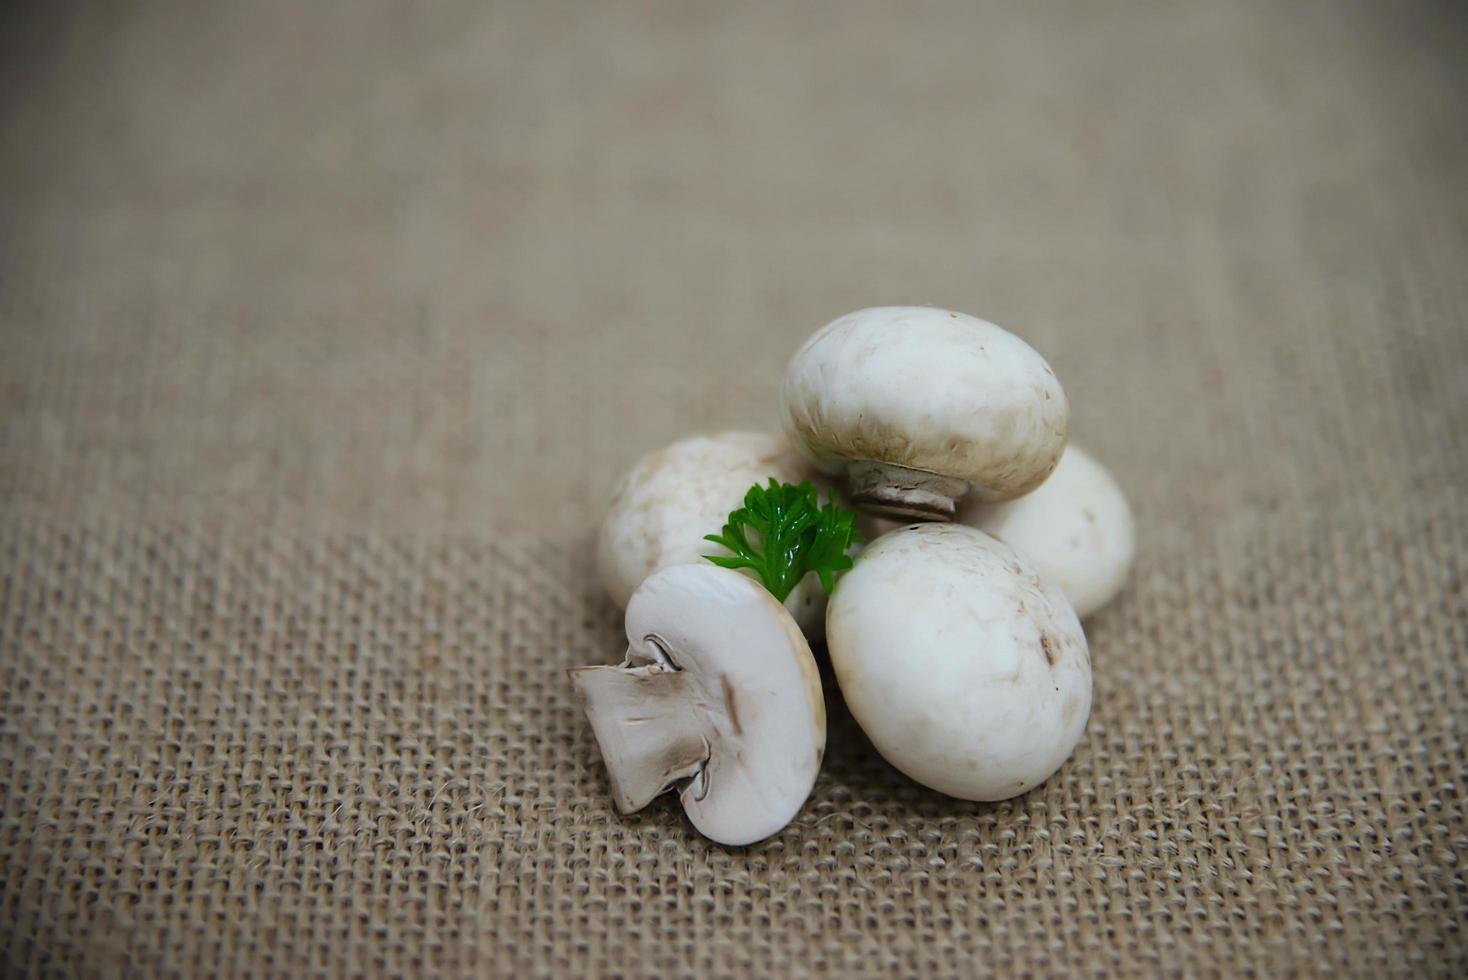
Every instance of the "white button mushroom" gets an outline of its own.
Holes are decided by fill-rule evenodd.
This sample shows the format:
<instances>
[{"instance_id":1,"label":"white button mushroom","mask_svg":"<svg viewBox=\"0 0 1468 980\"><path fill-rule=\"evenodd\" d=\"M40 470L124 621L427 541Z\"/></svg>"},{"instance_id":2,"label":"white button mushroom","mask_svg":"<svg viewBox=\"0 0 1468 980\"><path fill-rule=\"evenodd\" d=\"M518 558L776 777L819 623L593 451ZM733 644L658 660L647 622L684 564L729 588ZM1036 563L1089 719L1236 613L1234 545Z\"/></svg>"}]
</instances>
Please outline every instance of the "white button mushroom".
<instances>
[{"instance_id":1,"label":"white button mushroom","mask_svg":"<svg viewBox=\"0 0 1468 980\"><path fill-rule=\"evenodd\" d=\"M1022 340L992 323L951 311L921 307L883 307L856 311L827 324L804 344L789 363L782 391L786 430L796 444L823 472L846 475L852 500L865 509L884 514L931 520L950 520L966 491L985 501L1016 497L1038 486L1056 465L1066 441L1069 404L1047 361Z\"/></svg>"},{"instance_id":2,"label":"white button mushroom","mask_svg":"<svg viewBox=\"0 0 1468 980\"><path fill-rule=\"evenodd\" d=\"M1058 588L1043 582L1006 545L973 528L956 524L923 524L892 531L870 544L837 585L828 609L827 643L839 686L856 721L885 759L915 780L943 793L969 800L1002 800L1029 790L1050 776L1070 755L1085 727L1091 704L1091 669L1086 641L1077 617Z\"/></svg>"},{"instance_id":3,"label":"white button mushroom","mask_svg":"<svg viewBox=\"0 0 1468 980\"><path fill-rule=\"evenodd\" d=\"M961 506L957 520L980 529L1007 543L1043 577L1059 586L1081 619L1104 607L1120 591L1129 574L1135 556L1135 524L1126 496L1112 474L1095 458L1073 444L1066 449L1057 468L1039 488L1016 500L991 504L968 500Z\"/></svg>"},{"instance_id":4,"label":"white button mushroom","mask_svg":"<svg viewBox=\"0 0 1468 980\"><path fill-rule=\"evenodd\" d=\"M600 531L597 548L597 564L604 587L617 605L625 607L634 590L654 571L677 564L703 563L702 555L728 554L728 550L704 540L705 535L718 533L732 510L740 507L749 488L772 477L785 484L820 479L780 435L745 432L726 432L683 440L641 458L621 480ZM824 621L826 595L813 575L795 586L784 603L808 635L819 637Z\"/></svg>"},{"instance_id":5,"label":"white button mushroom","mask_svg":"<svg viewBox=\"0 0 1468 980\"><path fill-rule=\"evenodd\" d=\"M817 668L804 637L785 609L759 584L737 572L707 564L670 566L649 577L628 601L625 628L630 648L622 665L573 668L569 674L582 697L609 774L614 801L622 813L636 812L665 790L685 781L679 796L692 823L703 835L726 845L750 844L777 832L793 818L811 792L825 745L825 711Z\"/></svg>"}]
</instances>

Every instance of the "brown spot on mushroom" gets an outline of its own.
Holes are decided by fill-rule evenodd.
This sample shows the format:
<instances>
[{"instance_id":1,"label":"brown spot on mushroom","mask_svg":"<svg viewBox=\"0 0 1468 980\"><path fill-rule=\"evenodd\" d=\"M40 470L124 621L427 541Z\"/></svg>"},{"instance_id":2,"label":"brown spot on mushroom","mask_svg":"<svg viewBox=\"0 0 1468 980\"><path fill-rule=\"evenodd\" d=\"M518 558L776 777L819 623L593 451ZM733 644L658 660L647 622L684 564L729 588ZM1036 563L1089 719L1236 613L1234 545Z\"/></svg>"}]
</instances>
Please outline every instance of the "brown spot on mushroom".
<instances>
[{"instance_id":1,"label":"brown spot on mushroom","mask_svg":"<svg viewBox=\"0 0 1468 980\"><path fill-rule=\"evenodd\" d=\"M1049 666L1053 667L1056 663L1054 650L1052 648L1052 643L1048 635L1042 632L1040 636L1040 645L1044 656Z\"/></svg>"},{"instance_id":2,"label":"brown spot on mushroom","mask_svg":"<svg viewBox=\"0 0 1468 980\"><path fill-rule=\"evenodd\" d=\"M1062 724L1068 727L1074 720L1080 708L1080 704L1077 698L1073 697L1066 698L1062 711Z\"/></svg>"},{"instance_id":3,"label":"brown spot on mushroom","mask_svg":"<svg viewBox=\"0 0 1468 980\"><path fill-rule=\"evenodd\" d=\"M721 681L724 696L725 708L736 735L742 735L742 727L738 715L735 692L728 678L722 676Z\"/></svg>"}]
</instances>

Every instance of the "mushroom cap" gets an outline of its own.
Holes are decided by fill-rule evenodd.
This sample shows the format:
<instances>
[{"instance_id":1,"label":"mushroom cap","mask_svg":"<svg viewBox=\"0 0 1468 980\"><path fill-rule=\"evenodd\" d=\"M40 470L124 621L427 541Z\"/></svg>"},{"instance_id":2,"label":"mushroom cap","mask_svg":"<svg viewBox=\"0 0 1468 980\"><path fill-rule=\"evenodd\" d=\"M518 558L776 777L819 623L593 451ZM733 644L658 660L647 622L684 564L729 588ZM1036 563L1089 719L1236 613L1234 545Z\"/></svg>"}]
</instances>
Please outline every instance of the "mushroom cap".
<instances>
[{"instance_id":1,"label":"mushroom cap","mask_svg":"<svg viewBox=\"0 0 1468 980\"><path fill-rule=\"evenodd\" d=\"M1126 496L1112 474L1091 455L1072 443L1067 447L1055 471L1039 488L1015 500L991 504L967 500L960 508L957 520L982 530L1008 544L1045 579L1059 586L1080 618L1088 617L1111 601L1125 584L1135 557L1136 541L1135 523Z\"/></svg>"},{"instance_id":2,"label":"mushroom cap","mask_svg":"<svg viewBox=\"0 0 1468 980\"><path fill-rule=\"evenodd\" d=\"M749 488L772 477L787 484L821 480L779 434L732 431L688 438L640 458L620 481L600 530L597 547L597 564L600 578L611 599L624 608L635 590L656 570L678 564L704 563L703 554L728 554L727 550L702 538L720 531L730 512L740 507ZM823 628L826 596L817 579L811 575L792 590L785 605L808 635L819 637Z\"/></svg>"},{"instance_id":3,"label":"mushroom cap","mask_svg":"<svg viewBox=\"0 0 1468 980\"><path fill-rule=\"evenodd\" d=\"M941 792L967 800L1001 800L1029 790L1053 774L1071 753L1085 727L1091 704L1091 669L1087 645L1079 621L1058 588L1044 582L1004 544L974 528L957 524L922 524L890 532L870 545L838 583L828 610L827 643L839 686L855 719L884 758L913 779Z\"/></svg>"},{"instance_id":4,"label":"mushroom cap","mask_svg":"<svg viewBox=\"0 0 1468 980\"><path fill-rule=\"evenodd\" d=\"M679 795L694 827L710 839L733 846L761 840L786 826L808 798L819 770L825 746L826 717L819 675L808 644L790 615L760 584L736 572L706 563L668 567L649 577L629 600L625 623L630 660L656 661L661 652L689 677L694 710L706 720L710 757L703 771Z\"/></svg>"},{"instance_id":5,"label":"mushroom cap","mask_svg":"<svg viewBox=\"0 0 1468 980\"><path fill-rule=\"evenodd\" d=\"M995 324L960 313L928 307L881 307L861 310L836 319L812 335L790 361L782 389L785 428L794 443L821 470L836 474L851 460L868 460L970 481L973 495L992 500L1009 499L1037 487L1055 466L1066 442L1069 403L1052 369L1031 346Z\"/></svg>"}]
</instances>

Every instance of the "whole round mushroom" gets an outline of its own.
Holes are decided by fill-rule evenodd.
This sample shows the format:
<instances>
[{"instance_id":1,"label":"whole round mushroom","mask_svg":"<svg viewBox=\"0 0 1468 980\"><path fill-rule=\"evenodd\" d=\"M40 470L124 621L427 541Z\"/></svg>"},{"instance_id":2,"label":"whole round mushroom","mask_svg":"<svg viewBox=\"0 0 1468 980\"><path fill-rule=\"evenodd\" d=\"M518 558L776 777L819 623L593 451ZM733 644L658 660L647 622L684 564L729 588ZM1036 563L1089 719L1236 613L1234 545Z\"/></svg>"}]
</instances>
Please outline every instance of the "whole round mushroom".
<instances>
[{"instance_id":1,"label":"whole round mushroom","mask_svg":"<svg viewBox=\"0 0 1468 980\"><path fill-rule=\"evenodd\" d=\"M1135 522L1124 492L1109 470L1079 446L1069 444L1051 476L1033 492L1014 500L998 503L967 501L959 509L958 521L984 531L1011 546L1043 578L1058 585L1082 620L1108 604L1122 589L1134 561L1136 546Z\"/></svg>"},{"instance_id":2,"label":"whole round mushroom","mask_svg":"<svg viewBox=\"0 0 1468 980\"><path fill-rule=\"evenodd\" d=\"M791 616L760 584L738 573L707 564L670 566L651 575L629 599L625 622L628 650L621 665L573 668L569 674L583 702L609 774L614 802L623 814L639 810L662 792L676 788L687 815L701 833L720 844L743 845L763 839L783 828L801 808L813 787L825 746L825 712L819 675L808 644Z\"/></svg>"},{"instance_id":3,"label":"whole round mushroom","mask_svg":"<svg viewBox=\"0 0 1468 980\"><path fill-rule=\"evenodd\" d=\"M851 712L880 754L898 769L928 787L965 800L999 801L1032 789L1053 774L1071 754L1084 729L1091 707L1091 667L1085 635L1071 606L1056 587L1045 582L1006 545L976 529L960 524L918 524L891 531L868 546L837 585L827 612L827 644L839 686Z\"/></svg>"},{"instance_id":4,"label":"whole round mushroom","mask_svg":"<svg viewBox=\"0 0 1468 980\"><path fill-rule=\"evenodd\" d=\"M863 309L836 319L812 335L790 361L782 389L784 426L793 443L824 473L845 475L852 502L877 514L926 520L951 520L966 492L988 502L1024 495L1044 481L1059 460L1068 433L1068 401L1051 367L1031 346L995 324L950 310L908 306Z\"/></svg>"},{"instance_id":5,"label":"whole round mushroom","mask_svg":"<svg viewBox=\"0 0 1468 980\"><path fill-rule=\"evenodd\" d=\"M720 530L731 511L740 507L749 488L772 477L783 483L824 482L779 434L730 431L684 439L638 460L619 483L599 533L596 554L599 576L610 598L625 608L633 592L655 571L679 564L704 563L702 556L729 552L703 538ZM806 634L818 638L822 630L827 596L813 576L796 585L784 603Z\"/></svg>"}]
</instances>

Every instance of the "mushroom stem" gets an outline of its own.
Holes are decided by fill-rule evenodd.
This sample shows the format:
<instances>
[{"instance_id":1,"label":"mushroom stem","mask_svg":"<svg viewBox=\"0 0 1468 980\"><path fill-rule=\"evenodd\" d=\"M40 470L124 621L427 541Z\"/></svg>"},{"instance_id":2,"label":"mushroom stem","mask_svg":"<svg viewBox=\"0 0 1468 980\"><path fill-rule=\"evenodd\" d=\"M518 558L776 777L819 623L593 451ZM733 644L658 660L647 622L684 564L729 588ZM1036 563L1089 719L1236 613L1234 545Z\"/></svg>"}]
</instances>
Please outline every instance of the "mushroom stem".
<instances>
[{"instance_id":1,"label":"mushroom stem","mask_svg":"<svg viewBox=\"0 0 1468 980\"><path fill-rule=\"evenodd\" d=\"M704 723L694 709L693 687L684 671L653 664L644 666L589 666L567 671L582 699L609 774L614 801L622 814L635 812L680 780L697 776L710 758L710 745L703 733Z\"/></svg>"},{"instance_id":2,"label":"mushroom stem","mask_svg":"<svg viewBox=\"0 0 1468 980\"><path fill-rule=\"evenodd\" d=\"M852 501L866 510L885 516L908 518L927 521L951 521L955 515L958 501L969 489L968 481L961 479L872 460L852 460L847 467L848 488Z\"/></svg>"}]
</instances>

